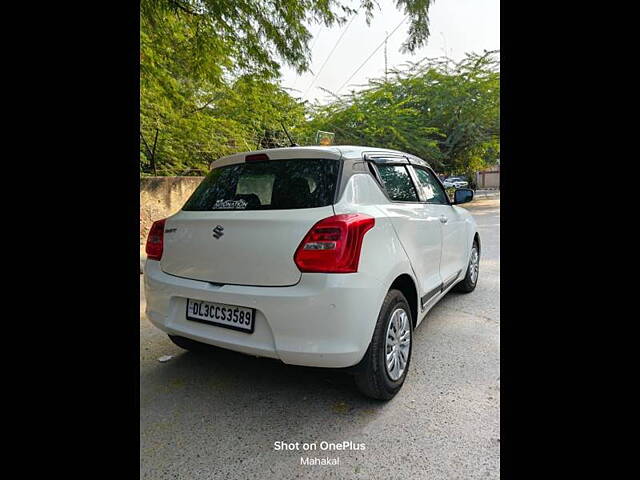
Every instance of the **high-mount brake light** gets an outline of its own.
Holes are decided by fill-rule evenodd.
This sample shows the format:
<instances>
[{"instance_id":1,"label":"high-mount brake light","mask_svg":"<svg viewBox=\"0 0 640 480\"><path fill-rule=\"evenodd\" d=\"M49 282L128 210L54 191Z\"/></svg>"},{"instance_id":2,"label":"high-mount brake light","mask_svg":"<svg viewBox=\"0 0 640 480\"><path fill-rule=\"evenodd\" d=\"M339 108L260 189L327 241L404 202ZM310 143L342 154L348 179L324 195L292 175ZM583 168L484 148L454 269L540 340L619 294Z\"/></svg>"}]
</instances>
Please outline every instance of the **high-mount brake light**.
<instances>
[{"instance_id":1,"label":"high-mount brake light","mask_svg":"<svg viewBox=\"0 0 640 480\"><path fill-rule=\"evenodd\" d=\"M375 226L375 221L373 217L363 214L341 214L326 218L316 223L306 235L298 247L294 256L294 260L298 269L302 272L331 273L353 273L358 271L358 267L362 244L365 233Z\"/></svg>"},{"instance_id":2,"label":"high-mount brake light","mask_svg":"<svg viewBox=\"0 0 640 480\"><path fill-rule=\"evenodd\" d=\"M269 160L269 159L268 155L264 153L259 153L261 154L251 154L246 156L245 158L245 162L248 163L252 162L265 161Z\"/></svg>"},{"instance_id":3,"label":"high-mount brake light","mask_svg":"<svg viewBox=\"0 0 640 480\"><path fill-rule=\"evenodd\" d=\"M166 219L161 219L153 223L148 235L145 249L148 259L155 260L161 260L163 252L164 231Z\"/></svg>"}]
</instances>

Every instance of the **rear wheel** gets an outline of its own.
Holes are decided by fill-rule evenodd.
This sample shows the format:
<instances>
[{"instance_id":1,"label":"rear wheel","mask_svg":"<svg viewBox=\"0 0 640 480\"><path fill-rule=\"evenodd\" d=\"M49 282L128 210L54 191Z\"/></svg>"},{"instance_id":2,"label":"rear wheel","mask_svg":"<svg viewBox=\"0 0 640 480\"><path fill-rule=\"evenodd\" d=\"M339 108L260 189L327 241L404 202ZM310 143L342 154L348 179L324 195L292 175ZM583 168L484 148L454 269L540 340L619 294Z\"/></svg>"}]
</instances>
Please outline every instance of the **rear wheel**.
<instances>
[{"instance_id":1,"label":"rear wheel","mask_svg":"<svg viewBox=\"0 0 640 480\"><path fill-rule=\"evenodd\" d=\"M463 293L470 293L475 289L479 274L479 267L480 253L477 241L474 241L466 274L464 279L455 286L453 290Z\"/></svg>"},{"instance_id":2,"label":"rear wheel","mask_svg":"<svg viewBox=\"0 0 640 480\"><path fill-rule=\"evenodd\" d=\"M176 345L181 348L190 351L209 351L215 348L209 345L200 342L180 336L168 335L169 339Z\"/></svg>"},{"instance_id":3,"label":"rear wheel","mask_svg":"<svg viewBox=\"0 0 640 480\"><path fill-rule=\"evenodd\" d=\"M388 400L394 397L403 385L409 367L412 347L413 325L411 315L411 310L404 295L399 290L391 290L387 293L378 317L372 340L363 359L358 366L355 376L356 384L361 392L367 396L375 399Z\"/></svg>"}]
</instances>

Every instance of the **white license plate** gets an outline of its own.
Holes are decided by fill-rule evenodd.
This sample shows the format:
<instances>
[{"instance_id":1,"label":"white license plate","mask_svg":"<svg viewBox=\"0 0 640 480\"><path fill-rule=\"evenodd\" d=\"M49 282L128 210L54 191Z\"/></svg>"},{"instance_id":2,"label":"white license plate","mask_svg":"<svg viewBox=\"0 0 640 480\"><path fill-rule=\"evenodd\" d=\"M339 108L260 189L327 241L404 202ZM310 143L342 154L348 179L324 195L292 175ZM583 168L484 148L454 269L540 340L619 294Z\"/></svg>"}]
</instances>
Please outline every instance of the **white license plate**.
<instances>
[{"instance_id":1,"label":"white license plate","mask_svg":"<svg viewBox=\"0 0 640 480\"><path fill-rule=\"evenodd\" d=\"M197 300L187 299L186 319L194 321L208 323L223 327L237 330L249 333L253 333L254 329L255 315L255 309L213 302L209 302Z\"/></svg>"}]
</instances>

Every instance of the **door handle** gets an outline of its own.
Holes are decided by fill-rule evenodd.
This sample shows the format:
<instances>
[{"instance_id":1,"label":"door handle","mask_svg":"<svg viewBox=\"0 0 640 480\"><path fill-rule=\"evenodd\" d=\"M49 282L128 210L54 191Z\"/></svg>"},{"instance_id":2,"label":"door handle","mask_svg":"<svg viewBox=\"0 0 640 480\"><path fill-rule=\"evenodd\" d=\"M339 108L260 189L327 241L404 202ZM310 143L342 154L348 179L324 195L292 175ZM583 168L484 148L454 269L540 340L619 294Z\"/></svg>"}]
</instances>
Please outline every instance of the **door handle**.
<instances>
[{"instance_id":1,"label":"door handle","mask_svg":"<svg viewBox=\"0 0 640 480\"><path fill-rule=\"evenodd\" d=\"M445 224L448 222L448 218L445 215L441 215L439 218L441 223Z\"/></svg>"}]
</instances>

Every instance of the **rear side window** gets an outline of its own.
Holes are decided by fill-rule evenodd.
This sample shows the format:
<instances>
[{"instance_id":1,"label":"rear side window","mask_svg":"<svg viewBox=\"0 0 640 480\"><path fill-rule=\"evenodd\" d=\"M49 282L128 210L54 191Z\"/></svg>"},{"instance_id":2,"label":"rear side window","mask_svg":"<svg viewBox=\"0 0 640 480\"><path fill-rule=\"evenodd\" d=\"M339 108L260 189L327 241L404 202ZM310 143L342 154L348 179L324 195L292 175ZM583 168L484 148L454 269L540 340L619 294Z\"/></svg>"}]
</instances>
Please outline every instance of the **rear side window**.
<instances>
[{"instance_id":1,"label":"rear side window","mask_svg":"<svg viewBox=\"0 0 640 480\"><path fill-rule=\"evenodd\" d=\"M377 167L386 190L390 198L395 201L418 202L418 196L408 172L404 165L383 165L379 164Z\"/></svg>"},{"instance_id":2,"label":"rear side window","mask_svg":"<svg viewBox=\"0 0 640 480\"><path fill-rule=\"evenodd\" d=\"M186 211L235 210L262 210L312 208L326 206L333 203L339 166L337 160L319 159L289 159L237 164L215 168L196 189L183 208Z\"/></svg>"}]
</instances>

